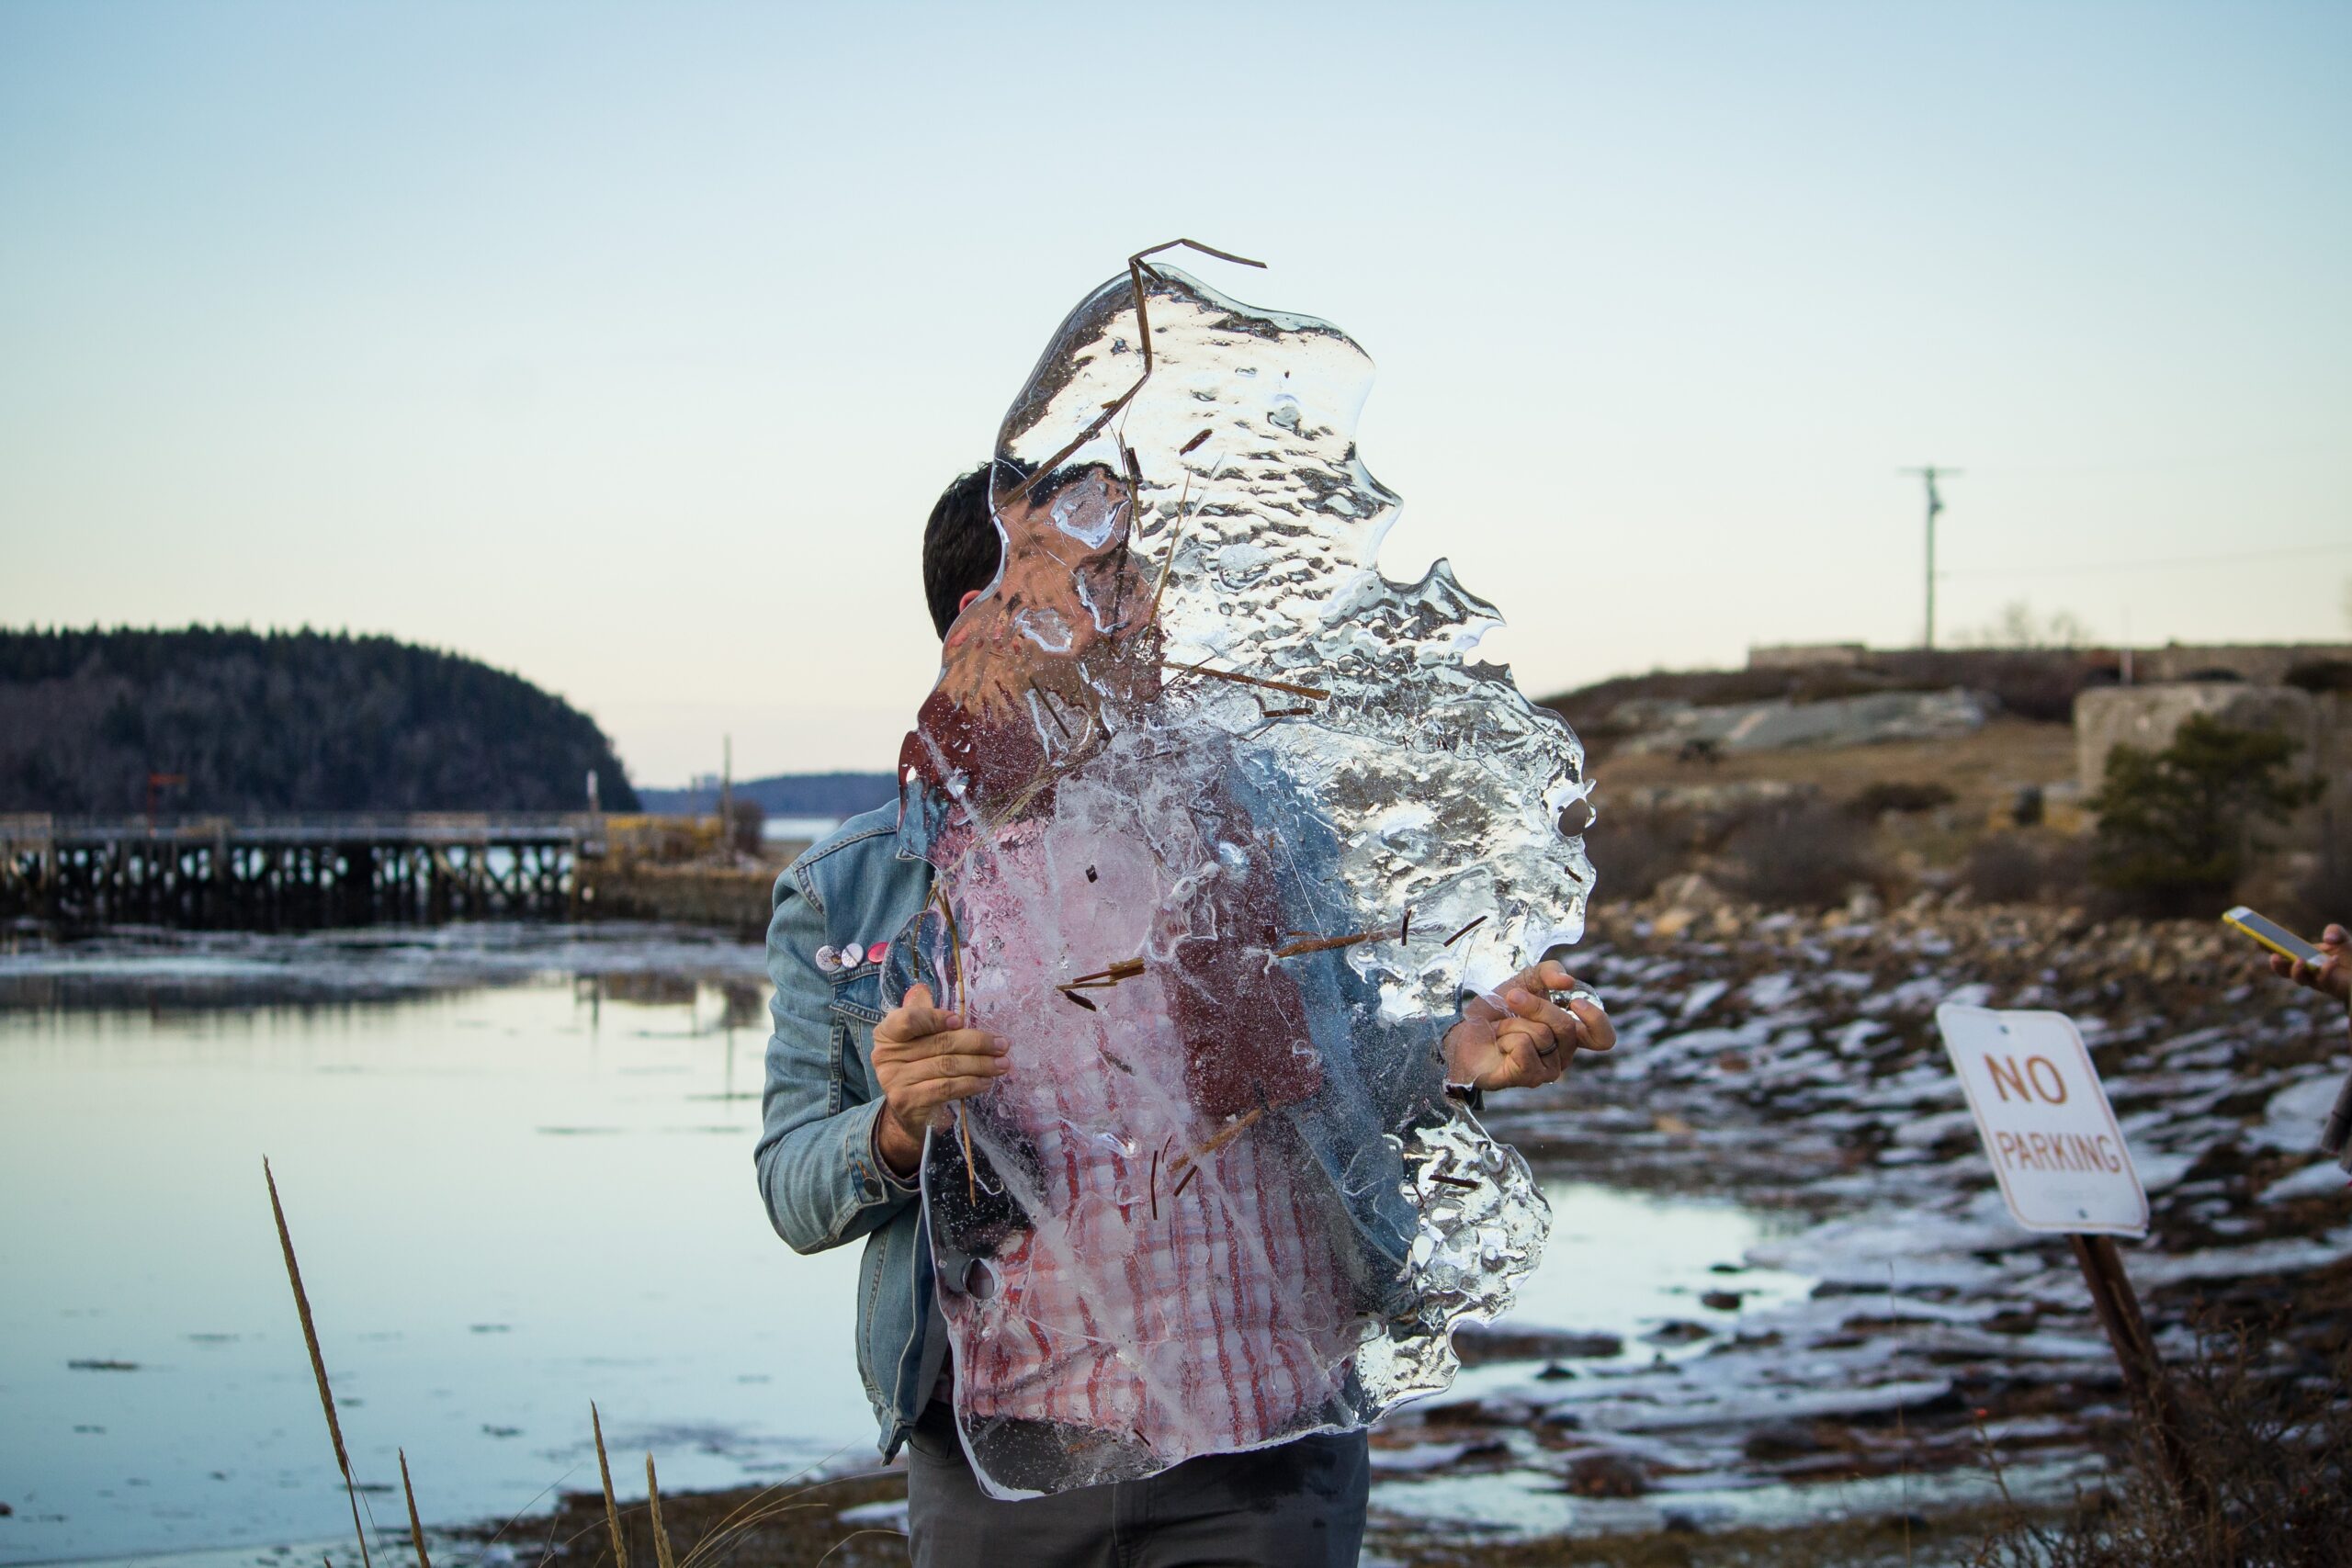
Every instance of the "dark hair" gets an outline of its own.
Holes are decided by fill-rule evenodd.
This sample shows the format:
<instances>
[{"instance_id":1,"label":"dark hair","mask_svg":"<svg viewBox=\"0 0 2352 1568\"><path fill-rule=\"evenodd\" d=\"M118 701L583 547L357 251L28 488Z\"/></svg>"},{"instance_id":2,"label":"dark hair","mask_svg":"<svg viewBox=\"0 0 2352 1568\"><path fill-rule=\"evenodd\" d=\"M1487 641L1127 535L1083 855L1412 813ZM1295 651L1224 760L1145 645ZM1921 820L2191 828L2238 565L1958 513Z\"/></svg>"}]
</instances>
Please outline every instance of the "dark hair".
<instances>
[{"instance_id":1,"label":"dark hair","mask_svg":"<svg viewBox=\"0 0 2352 1568\"><path fill-rule=\"evenodd\" d=\"M998 573L1001 551L999 536L989 508L989 489L993 464L985 464L956 479L944 491L930 513L922 541L922 578L927 604L936 629L943 640L958 615L965 593L987 588Z\"/></svg>"}]
</instances>

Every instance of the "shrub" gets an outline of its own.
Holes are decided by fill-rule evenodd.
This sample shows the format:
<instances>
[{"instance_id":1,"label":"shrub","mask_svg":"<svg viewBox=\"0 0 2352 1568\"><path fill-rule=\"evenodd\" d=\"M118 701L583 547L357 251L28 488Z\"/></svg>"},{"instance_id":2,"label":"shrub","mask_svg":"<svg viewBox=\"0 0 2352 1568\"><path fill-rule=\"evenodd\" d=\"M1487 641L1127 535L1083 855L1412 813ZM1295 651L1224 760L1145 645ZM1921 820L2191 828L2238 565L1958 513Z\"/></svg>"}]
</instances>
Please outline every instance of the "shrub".
<instances>
[{"instance_id":1,"label":"shrub","mask_svg":"<svg viewBox=\"0 0 2352 1568\"><path fill-rule=\"evenodd\" d=\"M2200 1336L2198 1353L2171 1376L2188 1467L2211 1495L2210 1509L2186 1508L2168 1483L2153 1439L2134 1423L2135 1446L2118 1485L2054 1525L2034 1525L2013 1514L2003 1531L1985 1541L1974 1560L1979 1568L2335 1568L2352 1562L2352 1401L2344 1396L2352 1354L2338 1354L2334 1366L2310 1364L2310 1355L2242 1333Z\"/></svg>"},{"instance_id":2,"label":"shrub","mask_svg":"<svg viewBox=\"0 0 2352 1568\"><path fill-rule=\"evenodd\" d=\"M2284 676L2284 683L2317 694L2322 693L2352 691L2352 660L2324 659L2301 662L2290 668Z\"/></svg>"},{"instance_id":3,"label":"shrub","mask_svg":"<svg viewBox=\"0 0 2352 1568\"><path fill-rule=\"evenodd\" d=\"M2089 805L2100 815L2091 874L2099 884L2162 914L2204 913L2222 901L2248 867L2260 823L2282 821L2314 796L2318 786L2292 779L2289 770L2299 743L2279 732L2227 726L2203 714L2184 721L2170 745L2157 752L2119 744L2109 754L2103 785Z\"/></svg>"},{"instance_id":4,"label":"shrub","mask_svg":"<svg viewBox=\"0 0 2352 1568\"><path fill-rule=\"evenodd\" d=\"M1909 815L1921 814L1952 803L1957 797L1948 786L1935 781L1877 781L1866 786L1854 797L1849 807L1852 815L1872 820L1889 812Z\"/></svg>"},{"instance_id":5,"label":"shrub","mask_svg":"<svg viewBox=\"0 0 2352 1568\"><path fill-rule=\"evenodd\" d=\"M1841 901L1854 884L1875 882L1878 871L1851 817L1819 804L1808 804L1754 818L1731 832L1723 851L1735 888L1747 899L1773 908L1826 907Z\"/></svg>"},{"instance_id":6,"label":"shrub","mask_svg":"<svg viewBox=\"0 0 2352 1568\"><path fill-rule=\"evenodd\" d=\"M1683 840L1652 814L1613 811L1600 818L1585 839L1585 847L1596 869L1598 892L1610 898L1629 901L1645 897L1663 881L1681 869L1686 857Z\"/></svg>"},{"instance_id":7,"label":"shrub","mask_svg":"<svg viewBox=\"0 0 2352 1568\"><path fill-rule=\"evenodd\" d=\"M1961 871L1961 882L1973 899L1981 903L2022 903L2038 899L2045 886L2045 870L2042 856L2029 840L2016 833L1998 833L1981 840L1972 849Z\"/></svg>"}]
</instances>

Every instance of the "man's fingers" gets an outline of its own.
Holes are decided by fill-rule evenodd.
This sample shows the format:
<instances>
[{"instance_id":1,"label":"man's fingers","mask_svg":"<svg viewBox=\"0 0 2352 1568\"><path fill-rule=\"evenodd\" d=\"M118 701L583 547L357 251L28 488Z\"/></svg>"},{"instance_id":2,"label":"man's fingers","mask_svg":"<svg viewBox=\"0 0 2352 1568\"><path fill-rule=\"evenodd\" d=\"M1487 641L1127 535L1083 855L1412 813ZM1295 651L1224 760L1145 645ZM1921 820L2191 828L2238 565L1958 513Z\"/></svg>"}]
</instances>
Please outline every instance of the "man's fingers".
<instances>
[{"instance_id":1,"label":"man's fingers","mask_svg":"<svg viewBox=\"0 0 2352 1568\"><path fill-rule=\"evenodd\" d=\"M929 1080L912 1089L909 1095L909 1103L916 1109L934 1110L951 1103L973 1098L984 1092L997 1082L996 1077L962 1076Z\"/></svg>"},{"instance_id":2,"label":"man's fingers","mask_svg":"<svg viewBox=\"0 0 2352 1568\"><path fill-rule=\"evenodd\" d=\"M962 1015L951 1010L902 1007L887 1015L873 1032L876 1044L899 1048L902 1052L959 1048L959 1037L988 1038L987 1032L967 1028Z\"/></svg>"},{"instance_id":3,"label":"man's fingers","mask_svg":"<svg viewBox=\"0 0 2352 1568\"><path fill-rule=\"evenodd\" d=\"M964 1077L993 1078L1004 1076L1012 1070L1009 1061L1003 1055L987 1053L956 1053L924 1056L909 1062L899 1081L910 1086Z\"/></svg>"},{"instance_id":4,"label":"man's fingers","mask_svg":"<svg viewBox=\"0 0 2352 1568\"><path fill-rule=\"evenodd\" d=\"M975 1031L956 1031L931 1036L910 1043L877 1046L876 1059L877 1068L888 1067L892 1079L910 1082L961 1071L999 1074L1000 1067L1009 1071L1009 1048L1001 1038Z\"/></svg>"},{"instance_id":5,"label":"man's fingers","mask_svg":"<svg viewBox=\"0 0 2352 1568\"><path fill-rule=\"evenodd\" d=\"M1598 1051L1611 1050L1615 1043L1615 1032L1604 1009L1598 1002L1578 999L1563 1004L1581 1025L1581 1037L1573 1042L1581 1048ZM1589 987L1556 960L1546 960L1516 976L1513 984L1548 998L1550 993L1589 991Z\"/></svg>"},{"instance_id":6,"label":"man's fingers","mask_svg":"<svg viewBox=\"0 0 2352 1568\"><path fill-rule=\"evenodd\" d=\"M1563 1075L1575 1049L1574 1042L1561 1040L1544 1025L1526 1030L1519 1042L1516 1055L1525 1066L1528 1088L1555 1082Z\"/></svg>"},{"instance_id":7,"label":"man's fingers","mask_svg":"<svg viewBox=\"0 0 2352 1568\"><path fill-rule=\"evenodd\" d=\"M876 1043L908 1044L960 1030L963 1024L962 1017L952 1011L927 1008L922 1009L903 1007L887 1015L874 1029Z\"/></svg>"},{"instance_id":8,"label":"man's fingers","mask_svg":"<svg viewBox=\"0 0 2352 1568\"><path fill-rule=\"evenodd\" d=\"M1486 1077L1485 1088L1535 1087L1556 1080L1564 1070L1570 1053L1566 1047L1555 1045L1548 1030L1529 1021L1514 1020L1503 1025L1497 1041L1502 1062Z\"/></svg>"},{"instance_id":9,"label":"man's fingers","mask_svg":"<svg viewBox=\"0 0 2352 1568\"><path fill-rule=\"evenodd\" d=\"M1476 1022L1488 1024L1498 1022L1509 1015L1502 1010L1483 997L1474 994L1464 1000L1462 1010L1464 1018Z\"/></svg>"},{"instance_id":10,"label":"man's fingers","mask_svg":"<svg viewBox=\"0 0 2352 1568\"><path fill-rule=\"evenodd\" d=\"M1504 984L1504 988L1515 986L1521 988L1540 993L1572 988L1578 984L1564 964L1555 960L1545 960L1519 972Z\"/></svg>"},{"instance_id":11,"label":"man's fingers","mask_svg":"<svg viewBox=\"0 0 2352 1568\"><path fill-rule=\"evenodd\" d=\"M1504 990L1503 998L1515 1017L1547 1032L1550 1038L1537 1043L1537 1048L1547 1051L1556 1046L1563 1049L1573 1048L1582 1043L1583 1029L1577 1018L1544 995L1514 987Z\"/></svg>"},{"instance_id":12,"label":"man's fingers","mask_svg":"<svg viewBox=\"0 0 2352 1568\"><path fill-rule=\"evenodd\" d=\"M2323 945L2330 947L2342 948L2352 944L2352 933L2340 924L2331 922L2323 932Z\"/></svg>"},{"instance_id":13,"label":"man's fingers","mask_svg":"<svg viewBox=\"0 0 2352 1568\"><path fill-rule=\"evenodd\" d=\"M1577 999L1567 1004L1569 1010L1583 1026L1584 1036L1583 1048L1597 1052L1611 1051L1617 1041L1613 1025L1605 1010L1596 1002Z\"/></svg>"}]
</instances>

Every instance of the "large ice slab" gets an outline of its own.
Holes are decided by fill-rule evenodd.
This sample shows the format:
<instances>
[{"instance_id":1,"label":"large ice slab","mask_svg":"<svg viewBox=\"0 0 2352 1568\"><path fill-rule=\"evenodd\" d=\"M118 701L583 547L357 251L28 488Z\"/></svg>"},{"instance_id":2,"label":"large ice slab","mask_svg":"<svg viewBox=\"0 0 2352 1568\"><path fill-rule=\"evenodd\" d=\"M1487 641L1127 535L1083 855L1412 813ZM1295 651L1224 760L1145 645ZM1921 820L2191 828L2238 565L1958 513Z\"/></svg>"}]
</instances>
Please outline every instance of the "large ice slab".
<instances>
[{"instance_id":1,"label":"large ice slab","mask_svg":"<svg viewBox=\"0 0 2352 1568\"><path fill-rule=\"evenodd\" d=\"M1447 1095L1441 1042L1467 991L1487 992L1581 928L1590 867L1560 818L1586 794L1581 750L1566 728L1472 653L1498 615L1440 563L1412 584L1385 579L1374 558L1398 506L1359 461L1352 434L1373 371L1362 349L1329 323L1239 305L1170 267L1144 267L1093 292L1063 322L1002 424L991 499L1005 550L998 580L951 628L940 677L903 754L907 843L938 870L936 902L893 955L893 992L918 979L1013 1044L1013 1071L930 1139L922 1185L967 1449L990 1492L1016 1496L1148 1474L1189 1457L1351 1427L1452 1380L1451 1325L1497 1314L1540 1257L1548 1214L1522 1161Z\"/></svg>"}]
</instances>

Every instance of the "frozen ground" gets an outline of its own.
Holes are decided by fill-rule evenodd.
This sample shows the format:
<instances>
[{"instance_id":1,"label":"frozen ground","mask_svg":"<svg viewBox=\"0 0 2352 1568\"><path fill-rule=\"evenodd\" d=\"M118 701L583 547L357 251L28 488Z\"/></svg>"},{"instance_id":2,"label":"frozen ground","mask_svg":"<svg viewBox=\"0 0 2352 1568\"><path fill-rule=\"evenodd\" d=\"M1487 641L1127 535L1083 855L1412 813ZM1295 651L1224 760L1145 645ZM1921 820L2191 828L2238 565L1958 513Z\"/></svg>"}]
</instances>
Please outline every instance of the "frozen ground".
<instances>
[{"instance_id":1,"label":"frozen ground","mask_svg":"<svg viewBox=\"0 0 2352 1568\"><path fill-rule=\"evenodd\" d=\"M1745 1251L1682 1320L1653 1331L1633 1354L1580 1359L1572 1305L1546 1303L1557 1322L1517 1314L1497 1349L1540 1353L1545 1327L1563 1331L1553 1358L1480 1366L1453 1396L1392 1420L1381 1433L1379 1506L1411 1536L1413 1522L1504 1537L1596 1529L1709 1529L1875 1511L1923 1511L1985 1499L1996 1456L2013 1492L2060 1495L2097 1472L2095 1438L2127 1414L2119 1379L2067 1248L2008 1221L1931 1022L1944 999L2068 1011L2090 1042L2154 1209L2151 1237L2122 1250L2163 1347L2185 1353L2201 1312L2262 1319L2292 1313L2289 1339L2305 1354L2352 1323L2352 1193L2312 1145L2346 1064L2344 1018L2256 970L2242 946L2202 926L2100 926L2058 911L1939 908L1928 901L1872 918L1718 915L1669 937L1635 914L1599 922L1574 966L1609 999L1623 1042L1612 1057L1585 1059L1559 1089L1498 1103L1488 1120L1548 1177L1736 1200L1789 1221Z\"/></svg>"},{"instance_id":2,"label":"frozen ground","mask_svg":"<svg viewBox=\"0 0 2352 1568\"><path fill-rule=\"evenodd\" d=\"M1557 1534L1651 1542L1848 1520L1899 1562L1904 1517L1948 1546L1992 1489L1988 1443L2014 1492L2057 1496L2096 1475L2100 1428L2123 1416L2121 1391L2066 1250L2007 1223L1930 1021L1941 999L2064 1009L2085 1025L2154 1204L2152 1238L2124 1251L2165 1347L2183 1351L2200 1303L2245 1316L2290 1313L2290 1341L2306 1351L2352 1325L2352 1195L2310 1145L2346 1061L2344 1021L2304 994L2257 975L2240 947L2205 927L2098 927L2055 913L1918 907L1869 919L1718 916L1667 935L1638 917L1605 913L1574 964L1610 1000L1624 1043L1545 1093L1497 1098L1488 1122L1528 1151L1556 1209L1552 1251L1510 1320L1464 1342L1465 1372L1448 1395L1396 1412L1375 1435L1380 1551L1419 1564ZM306 1213L414 1215L469 1283L446 1311L447 1337L554 1400L519 1467L525 1498L581 1462L578 1398L613 1388L613 1371L532 1376L530 1326L481 1339L483 1279L527 1261L535 1302L605 1303L675 1327L684 1302L771 1296L739 1280L646 1303L594 1287L604 1203L582 1199L591 1178L644 1186L646 1168L562 1131L611 1124L662 1139L663 1172L707 1146L709 1191L613 1194L683 1249L659 1270L683 1278L727 1248L683 1221L706 1213L757 1229L741 1168L750 1107L725 1043L764 1031L757 949L657 928L621 932L520 927L273 938L118 935L62 948L23 938L0 958L0 1002L23 1024L22 1063L90 1074L145 1070L126 1042L145 1029L221 1119L222 1198L180 1171L181 1230L229 1214L239 1260L217 1274L252 1288L251 1333L295 1470L318 1482L327 1470L299 1350L291 1360L273 1235L253 1225L253 1151L271 1146ZM432 1454L443 1495L467 1434L398 1407L400 1375L429 1327L412 1304L373 1303L411 1333L373 1371L369 1288L414 1250L373 1225L346 1238L312 1225L316 1294L333 1292L334 1364L362 1401L350 1418L359 1442ZM378 1106L387 1139L405 1147L427 1104L438 1134L475 1152L447 1179L475 1181L496 1147L569 1194L537 1209L528 1252L459 1201L419 1203L415 1184L446 1165L393 1150L302 1153L322 1108L281 1096L343 1096ZM153 1427L165 1373L193 1351L77 1337L40 1361L79 1399L140 1393ZM94 1007L110 1044L89 1057L51 1049L58 1014ZM745 1466L695 1468L692 1445L647 1430L681 1485L720 1484ZM453 987L471 998L442 1007L311 1010L331 998L411 998ZM63 1371L62 1357L107 1353L150 1362L140 1375ZM477 1079L501 1063L530 1089L510 1110ZM125 1136L120 1092L93 1078L89 1106ZM605 1354L639 1325L584 1325L582 1353ZM741 1382L731 1362L714 1382L651 1370L693 1396ZM667 1337L748 1347L761 1345L725 1325ZM156 1332L219 1326L170 1303ZM320 1186L341 1173L398 1189L376 1195ZM315 1493L322 1539L342 1505L330 1488ZM82 1136L53 1102L40 1114L57 1138ZM462 1068L471 1088L453 1101L441 1079ZM418 1059L421 1029L450 1060ZM847 1328L801 1325L828 1344Z\"/></svg>"}]
</instances>

